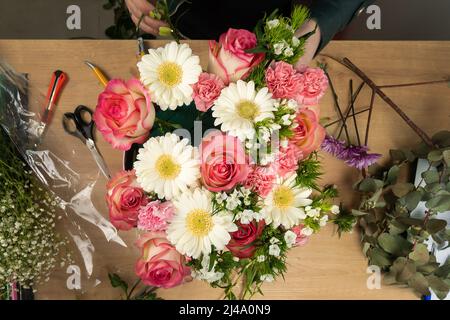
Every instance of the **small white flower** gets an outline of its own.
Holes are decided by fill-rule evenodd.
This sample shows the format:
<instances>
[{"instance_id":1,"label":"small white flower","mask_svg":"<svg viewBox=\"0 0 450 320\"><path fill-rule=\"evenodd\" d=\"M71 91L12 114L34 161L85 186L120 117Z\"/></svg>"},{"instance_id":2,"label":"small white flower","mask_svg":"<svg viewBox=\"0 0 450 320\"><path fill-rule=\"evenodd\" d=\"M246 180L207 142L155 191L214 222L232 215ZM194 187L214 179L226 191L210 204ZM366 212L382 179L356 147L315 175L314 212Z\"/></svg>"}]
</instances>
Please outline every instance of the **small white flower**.
<instances>
[{"instance_id":1,"label":"small white flower","mask_svg":"<svg viewBox=\"0 0 450 320\"><path fill-rule=\"evenodd\" d=\"M285 232L284 238L285 240L287 245L289 248L293 246L295 244L297 236L293 231L289 230Z\"/></svg>"},{"instance_id":2,"label":"small white flower","mask_svg":"<svg viewBox=\"0 0 450 320\"><path fill-rule=\"evenodd\" d=\"M286 114L282 116L281 121L282 119L282 124L286 126L289 126L291 124L291 120L290 119L291 115L290 114Z\"/></svg>"},{"instance_id":3,"label":"small white flower","mask_svg":"<svg viewBox=\"0 0 450 320\"><path fill-rule=\"evenodd\" d=\"M289 57L293 56L294 54L293 49L289 46L285 48L284 51L284 56Z\"/></svg>"},{"instance_id":4,"label":"small white flower","mask_svg":"<svg viewBox=\"0 0 450 320\"><path fill-rule=\"evenodd\" d=\"M274 51L275 55L281 55L286 46L286 42L284 41L280 42L279 42L275 44L274 45Z\"/></svg>"},{"instance_id":5,"label":"small white flower","mask_svg":"<svg viewBox=\"0 0 450 320\"><path fill-rule=\"evenodd\" d=\"M263 220L264 217L262 213L260 212L254 212L253 218L257 221L259 222L259 221Z\"/></svg>"},{"instance_id":6,"label":"small white flower","mask_svg":"<svg viewBox=\"0 0 450 320\"><path fill-rule=\"evenodd\" d=\"M241 203L241 202L238 198L232 197L231 196L227 199L226 208L227 209L231 211L237 208Z\"/></svg>"},{"instance_id":7,"label":"small white flower","mask_svg":"<svg viewBox=\"0 0 450 320\"><path fill-rule=\"evenodd\" d=\"M270 140L271 134L270 129L265 127L264 127L260 129L259 134L259 138L264 142L268 142Z\"/></svg>"},{"instance_id":8,"label":"small white flower","mask_svg":"<svg viewBox=\"0 0 450 320\"><path fill-rule=\"evenodd\" d=\"M233 261L238 262L241 260L237 257L233 257Z\"/></svg>"},{"instance_id":9,"label":"small white flower","mask_svg":"<svg viewBox=\"0 0 450 320\"><path fill-rule=\"evenodd\" d=\"M275 238L277 237L273 237L270 239L270 243L272 244L276 244L280 242L279 239Z\"/></svg>"},{"instance_id":10,"label":"small white flower","mask_svg":"<svg viewBox=\"0 0 450 320\"><path fill-rule=\"evenodd\" d=\"M279 20L277 19L272 19L274 20L270 20L266 22L267 25L269 29L273 29L273 28L278 26L279 24Z\"/></svg>"},{"instance_id":11,"label":"small white flower","mask_svg":"<svg viewBox=\"0 0 450 320\"><path fill-rule=\"evenodd\" d=\"M340 213L340 209L339 206L335 205L334 204L331 208L330 212L334 214L338 214Z\"/></svg>"},{"instance_id":12,"label":"small white flower","mask_svg":"<svg viewBox=\"0 0 450 320\"><path fill-rule=\"evenodd\" d=\"M319 223L319 224L321 227L325 226L328 220L328 216L326 215L325 215L321 217Z\"/></svg>"},{"instance_id":13,"label":"small white flower","mask_svg":"<svg viewBox=\"0 0 450 320\"><path fill-rule=\"evenodd\" d=\"M273 282L274 279L272 275L268 274L264 274L266 275L261 275L260 278L261 281L269 282Z\"/></svg>"},{"instance_id":14,"label":"small white flower","mask_svg":"<svg viewBox=\"0 0 450 320\"><path fill-rule=\"evenodd\" d=\"M279 257L281 251L279 246L277 244L273 244L269 246L269 254L276 257Z\"/></svg>"},{"instance_id":15,"label":"small white flower","mask_svg":"<svg viewBox=\"0 0 450 320\"><path fill-rule=\"evenodd\" d=\"M279 124L275 123L274 123L270 125L270 129L273 131L275 131L281 129L281 126Z\"/></svg>"},{"instance_id":16,"label":"small white flower","mask_svg":"<svg viewBox=\"0 0 450 320\"><path fill-rule=\"evenodd\" d=\"M286 104L287 107L292 110L297 110L298 106L298 104L295 100L291 99L289 99Z\"/></svg>"},{"instance_id":17,"label":"small white flower","mask_svg":"<svg viewBox=\"0 0 450 320\"><path fill-rule=\"evenodd\" d=\"M287 139L282 139L280 142L280 146L283 148L287 148L289 143L289 140Z\"/></svg>"},{"instance_id":18,"label":"small white flower","mask_svg":"<svg viewBox=\"0 0 450 320\"><path fill-rule=\"evenodd\" d=\"M303 234L301 235L308 236L312 235L314 231L313 230L313 229L308 226L307 226L303 228L301 232Z\"/></svg>"},{"instance_id":19,"label":"small white flower","mask_svg":"<svg viewBox=\"0 0 450 320\"><path fill-rule=\"evenodd\" d=\"M298 47L299 43L300 45L300 40L295 36L293 36L292 39L292 43L293 47Z\"/></svg>"},{"instance_id":20,"label":"small white flower","mask_svg":"<svg viewBox=\"0 0 450 320\"><path fill-rule=\"evenodd\" d=\"M307 216L311 217L315 218L313 217L318 217L320 214L320 210L314 208L314 209L307 210L306 213Z\"/></svg>"},{"instance_id":21,"label":"small white flower","mask_svg":"<svg viewBox=\"0 0 450 320\"><path fill-rule=\"evenodd\" d=\"M239 214L241 224L248 224L253 220L254 212L251 210L245 210Z\"/></svg>"},{"instance_id":22,"label":"small white flower","mask_svg":"<svg viewBox=\"0 0 450 320\"><path fill-rule=\"evenodd\" d=\"M263 255L259 255L257 258L257 262L261 263L265 261L266 259L267 258Z\"/></svg>"}]
</instances>

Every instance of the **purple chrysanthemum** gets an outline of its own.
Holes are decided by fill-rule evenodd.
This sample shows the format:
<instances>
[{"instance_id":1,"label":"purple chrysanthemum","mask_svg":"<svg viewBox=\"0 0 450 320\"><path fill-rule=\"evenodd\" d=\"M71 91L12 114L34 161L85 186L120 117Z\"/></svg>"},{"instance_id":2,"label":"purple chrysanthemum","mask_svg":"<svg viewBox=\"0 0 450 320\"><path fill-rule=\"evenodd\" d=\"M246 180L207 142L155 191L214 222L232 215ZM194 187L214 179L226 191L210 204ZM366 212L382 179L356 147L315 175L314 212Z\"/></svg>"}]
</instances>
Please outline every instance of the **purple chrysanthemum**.
<instances>
[{"instance_id":1,"label":"purple chrysanthemum","mask_svg":"<svg viewBox=\"0 0 450 320\"><path fill-rule=\"evenodd\" d=\"M369 149L367 146L354 146L352 145L346 146L344 141L340 141L331 136L327 135L324 140L321 147L323 150L331 154L337 158L345 162L348 166L354 167L360 170L369 166L376 162L381 156L381 154L372 153L368 153Z\"/></svg>"}]
</instances>

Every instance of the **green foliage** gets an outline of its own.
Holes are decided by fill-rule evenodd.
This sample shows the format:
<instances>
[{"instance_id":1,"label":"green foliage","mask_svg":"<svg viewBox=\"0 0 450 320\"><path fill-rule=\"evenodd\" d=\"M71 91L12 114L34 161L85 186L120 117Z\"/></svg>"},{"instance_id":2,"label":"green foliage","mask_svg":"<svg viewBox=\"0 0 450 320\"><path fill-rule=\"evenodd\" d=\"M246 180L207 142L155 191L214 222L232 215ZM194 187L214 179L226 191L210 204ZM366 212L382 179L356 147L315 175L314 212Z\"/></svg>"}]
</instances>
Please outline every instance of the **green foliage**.
<instances>
[{"instance_id":1,"label":"green foliage","mask_svg":"<svg viewBox=\"0 0 450 320\"><path fill-rule=\"evenodd\" d=\"M295 37L295 33L305 22L309 17L309 10L304 6L296 5L291 12L291 17L285 17L279 14L277 9L269 15L264 17L256 26L254 31L258 40L257 46L255 48L248 50L248 52L257 53L266 53L266 61L284 61L291 64L295 64L304 53L304 46L306 41L316 30L299 38ZM251 78L253 81L255 75L252 74Z\"/></svg>"},{"instance_id":2,"label":"green foliage","mask_svg":"<svg viewBox=\"0 0 450 320\"><path fill-rule=\"evenodd\" d=\"M134 23L131 18L124 0L107 0L103 7L106 10L114 10L114 24L106 29L105 32L106 36L112 39L131 39L136 38L137 34L137 29Z\"/></svg>"},{"instance_id":3,"label":"green foliage","mask_svg":"<svg viewBox=\"0 0 450 320\"><path fill-rule=\"evenodd\" d=\"M304 160L299 163L299 167L297 170L297 176L296 181L298 185L312 189L319 190L319 188L317 184L317 180L322 176L320 160L319 162L317 152L313 152L308 158Z\"/></svg>"},{"instance_id":4,"label":"green foliage","mask_svg":"<svg viewBox=\"0 0 450 320\"><path fill-rule=\"evenodd\" d=\"M341 237L343 232L344 233L351 232L353 229L357 221L356 215L354 212L353 214L341 206L339 214L338 214L332 219L333 223L337 226L337 230L339 237Z\"/></svg>"},{"instance_id":5,"label":"green foliage","mask_svg":"<svg viewBox=\"0 0 450 320\"><path fill-rule=\"evenodd\" d=\"M446 221L435 217L438 213L450 211L450 174L448 164L448 150L450 150L450 132L442 131L433 136L434 147L429 147L422 143L412 150L391 150L390 154L392 162L390 166L384 168L377 165L368 169L370 175L355 184L355 189L361 194L360 205L350 214L358 221L362 231L363 252L369 258L369 264L376 264L385 271L384 283L389 284L397 284L406 285L414 289L420 295L429 294L429 287L433 290L439 298L444 298L450 290L450 260L440 267L433 255L429 253L425 242L430 236L442 247L450 238L450 233ZM428 161L428 170L422 173L420 182L417 186L401 180L403 168L413 163L419 157ZM421 201L425 202L426 209L424 218L411 215ZM340 217L337 223L339 227L345 228L351 219Z\"/></svg>"},{"instance_id":6,"label":"green foliage","mask_svg":"<svg viewBox=\"0 0 450 320\"><path fill-rule=\"evenodd\" d=\"M144 286L138 293L134 294L138 287L141 282L139 278L134 284L129 291L129 286L127 282L122 279L118 274L114 273L108 273L108 277L110 281L111 287L118 288L122 291L124 300L162 300L162 298L158 297L156 293L157 287Z\"/></svg>"}]
</instances>

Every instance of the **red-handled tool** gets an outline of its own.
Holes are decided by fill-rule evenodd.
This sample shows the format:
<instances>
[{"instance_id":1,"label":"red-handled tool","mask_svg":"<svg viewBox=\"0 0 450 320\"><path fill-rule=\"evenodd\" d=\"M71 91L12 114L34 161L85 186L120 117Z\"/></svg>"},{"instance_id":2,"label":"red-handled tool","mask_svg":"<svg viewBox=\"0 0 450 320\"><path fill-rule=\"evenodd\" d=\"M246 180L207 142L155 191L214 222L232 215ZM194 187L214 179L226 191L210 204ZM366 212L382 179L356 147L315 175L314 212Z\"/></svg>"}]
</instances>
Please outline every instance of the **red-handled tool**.
<instances>
[{"instance_id":1,"label":"red-handled tool","mask_svg":"<svg viewBox=\"0 0 450 320\"><path fill-rule=\"evenodd\" d=\"M44 124L44 127L50 123L53 109L60 94L62 88L67 80L67 76L64 72L60 70L56 70L53 74L48 90L46 100L46 107L43 113L41 120Z\"/></svg>"}]
</instances>

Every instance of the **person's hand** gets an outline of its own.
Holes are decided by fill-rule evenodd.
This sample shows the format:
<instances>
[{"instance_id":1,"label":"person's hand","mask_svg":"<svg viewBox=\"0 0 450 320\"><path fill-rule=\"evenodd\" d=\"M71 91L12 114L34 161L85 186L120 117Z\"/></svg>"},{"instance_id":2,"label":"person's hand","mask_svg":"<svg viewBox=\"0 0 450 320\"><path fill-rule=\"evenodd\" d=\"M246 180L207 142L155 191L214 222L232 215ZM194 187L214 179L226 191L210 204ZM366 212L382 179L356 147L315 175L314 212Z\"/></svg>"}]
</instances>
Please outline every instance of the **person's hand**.
<instances>
[{"instance_id":1,"label":"person's hand","mask_svg":"<svg viewBox=\"0 0 450 320\"><path fill-rule=\"evenodd\" d=\"M167 26L166 22L151 18L148 14L155 8L154 1L150 2L146 0L124 0L127 6L133 21L137 26L142 15L144 15L144 17L140 23L139 26L140 29L145 32L156 36L159 35L159 28L163 26Z\"/></svg>"},{"instance_id":2,"label":"person's hand","mask_svg":"<svg viewBox=\"0 0 450 320\"><path fill-rule=\"evenodd\" d=\"M304 55L300 58L296 64L296 67L299 67L303 65L309 65L313 59L317 52L318 46L319 48L321 38L321 34L319 26L314 20L309 20L298 29L295 35L299 37L313 31L315 27L316 29L315 33L308 38L305 44L305 48ZM317 29L316 27L317 24Z\"/></svg>"}]
</instances>

